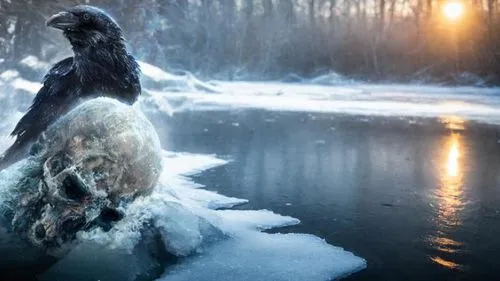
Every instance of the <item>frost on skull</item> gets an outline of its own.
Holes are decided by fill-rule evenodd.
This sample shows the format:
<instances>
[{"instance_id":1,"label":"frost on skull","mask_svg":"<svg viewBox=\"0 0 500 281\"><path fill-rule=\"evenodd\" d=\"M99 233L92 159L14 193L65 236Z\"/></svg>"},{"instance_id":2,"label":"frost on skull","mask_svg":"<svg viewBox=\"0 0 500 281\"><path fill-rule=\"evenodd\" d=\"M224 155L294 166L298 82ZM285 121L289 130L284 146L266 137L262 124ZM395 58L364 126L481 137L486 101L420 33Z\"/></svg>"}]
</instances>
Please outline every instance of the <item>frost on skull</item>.
<instances>
[{"instance_id":1,"label":"frost on skull","mask_svg":"<svg viewBox=\"0 0 500 281\"><path fill-rule=\"evenodd\" d=\"M54 251L58 251L75 237L76 232L96 227L101 227L106 230L113 226L114 222L121 219L122 214L119 209L139 196L149 194L157 183L161 168L161 150L158 137L153 127L146 117L131 107L110 99L100 98L83 103L51 126L33 147L31 157L22 168L24 175L21 180L17 194L10 202L12 229L24 237L33 244Z\"/></svg>"}]
</instances>

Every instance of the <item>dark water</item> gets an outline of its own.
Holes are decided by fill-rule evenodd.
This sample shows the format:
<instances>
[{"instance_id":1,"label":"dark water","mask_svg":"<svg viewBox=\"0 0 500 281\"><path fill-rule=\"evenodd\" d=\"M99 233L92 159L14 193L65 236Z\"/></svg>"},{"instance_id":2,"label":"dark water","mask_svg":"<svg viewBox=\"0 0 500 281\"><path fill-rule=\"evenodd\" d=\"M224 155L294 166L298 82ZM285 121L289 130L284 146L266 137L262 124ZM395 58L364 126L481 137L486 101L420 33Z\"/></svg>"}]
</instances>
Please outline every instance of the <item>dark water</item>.
<instances>
[{"instance_id":1,"label":"dark water","mask_svg":"<svg viewBox=\"0 0 500 281\"><path fill-rule=\"evenodd\" d=\"M233 112L190 112L163 118L163 123L158 123L166 149L199 153L212 153L233 160L229 165L208 171L198 177L197 181L206 184L208 189L230 196L249 199L250 203L242 208L267 209L302 220L300 225L278 230L282 232L299 232L312 233L367 259L368 268L347 278L354 280L500 280L500 127L464 122L458 118L433 119L362 117L297 113L277 113L261 111L237 111Z\"/></svg>"}]
</instances>

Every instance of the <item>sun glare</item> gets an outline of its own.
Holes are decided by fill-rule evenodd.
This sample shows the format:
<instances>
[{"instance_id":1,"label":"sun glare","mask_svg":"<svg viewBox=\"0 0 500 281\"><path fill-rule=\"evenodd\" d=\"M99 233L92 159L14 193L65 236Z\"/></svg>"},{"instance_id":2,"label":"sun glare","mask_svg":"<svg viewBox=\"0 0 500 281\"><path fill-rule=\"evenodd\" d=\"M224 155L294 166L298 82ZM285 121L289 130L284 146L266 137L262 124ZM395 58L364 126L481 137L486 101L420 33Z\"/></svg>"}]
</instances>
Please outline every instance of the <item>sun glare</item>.
<instances>
[{"instance_id":1,"label":"sun glare","mask_svg":"<svg viewBox=\"0 0 500 281\"><path fill-rule=\"evenodd\" d=\"M462 3L460 2L449 2L444 5L443 12L445 16L448 20L454 21L458 19L463 15L464 11L464 7Z\"/></svg>"}]
</instances>

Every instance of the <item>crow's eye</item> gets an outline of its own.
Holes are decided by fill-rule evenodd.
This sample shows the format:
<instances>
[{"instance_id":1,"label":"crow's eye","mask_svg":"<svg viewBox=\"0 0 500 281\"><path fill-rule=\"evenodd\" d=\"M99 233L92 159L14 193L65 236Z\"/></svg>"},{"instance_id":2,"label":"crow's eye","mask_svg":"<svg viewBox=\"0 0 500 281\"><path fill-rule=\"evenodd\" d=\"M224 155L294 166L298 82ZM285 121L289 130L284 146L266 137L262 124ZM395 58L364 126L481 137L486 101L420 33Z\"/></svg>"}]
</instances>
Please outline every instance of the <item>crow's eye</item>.
<instances>
[{"instance_id":1,"label":"crow's eye","mask_svg":"<svg viewBox=\"0 0 500 281\"><path fill-rule=\"evenodd\" d=\"M86 13L83 14L83 19L86 21L90 20L90 14Z\"/></svg>"}]
</instances>

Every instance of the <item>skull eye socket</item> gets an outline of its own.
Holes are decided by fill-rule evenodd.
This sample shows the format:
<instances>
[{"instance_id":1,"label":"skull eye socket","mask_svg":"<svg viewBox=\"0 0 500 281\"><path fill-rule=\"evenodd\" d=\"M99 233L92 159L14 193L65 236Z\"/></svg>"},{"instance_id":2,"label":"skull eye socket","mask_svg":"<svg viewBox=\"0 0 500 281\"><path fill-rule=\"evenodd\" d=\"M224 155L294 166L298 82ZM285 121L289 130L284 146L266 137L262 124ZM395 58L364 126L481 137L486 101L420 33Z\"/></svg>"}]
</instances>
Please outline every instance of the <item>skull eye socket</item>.
<instances>
[{"instance_id":1,"label":"skull eye socket","mask_svg":"<svg viewBox=\"0 0 500 281\"><path fill-rule=\"evenodd\" d=\"M73 200L81 200L90 195L90 192L87 186L81 181L77 175L71 174L70 173L62 182L62 189L64 192L67 198Z\"/></svg>"},{"instance_id":2,"label":"skull eye socket","mask_svg":"<svg viewBox=\"0 0 500 281\"><path fill-rule=\"evenodd\" d=\"M62 172L64 169L71 165L72 161L71 160L67 155L63 153L59 153L52 157L49 162L50 172L52 176L55 176Z\"/></svg>"},{"instance_id":3,"label":"skull eye socket","mask_svg":"<svg viewBox=\"0 0 500 281\"><path fill-rule=\"evenodd\" d=\"M111 160L105 155L96 155L87 157L82 163L82 169L89 172L85 176L87 180L94 182L97 189L107 189L115 180L115 172L113 171L115 162Z\"/></svg>"},{"instance_id":4,"label":"skull eye socket","mask_svg":"<svg viewBox=\"0 0 500 281\"><path fill-rule=\"evenodd\" d=\"M103 167L99 166L100 167L94 167L92 170L93 175L95 180L97 181L101 181L105 179L106 175L106 171L105 170Z\"/></svg>"}]
</instances>

